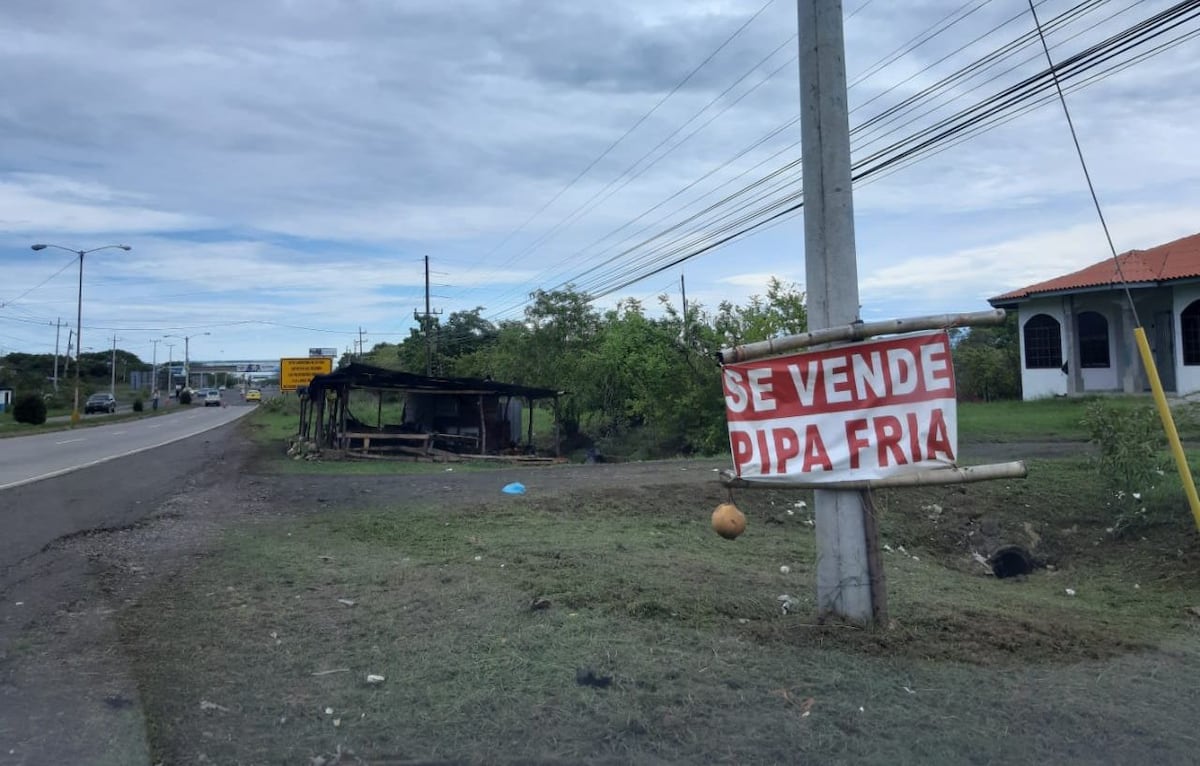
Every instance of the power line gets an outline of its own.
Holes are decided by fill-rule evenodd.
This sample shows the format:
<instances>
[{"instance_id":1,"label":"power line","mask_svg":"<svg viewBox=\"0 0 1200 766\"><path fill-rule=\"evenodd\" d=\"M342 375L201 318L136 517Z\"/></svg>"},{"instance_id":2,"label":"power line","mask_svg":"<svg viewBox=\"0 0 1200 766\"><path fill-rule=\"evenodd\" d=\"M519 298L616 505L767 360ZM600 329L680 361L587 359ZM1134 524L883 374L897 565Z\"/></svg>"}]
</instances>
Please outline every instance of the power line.
<instances>
[{"instance_id":1,"label":"power line","mask_svg":"<svg viewBox=\"0 0 1200 766\"><path fill-rule=\"evenodd\" d=\"M1026 100L1049 85L1048 72L1043 72L956 114L953 126L944 120L932 127L938 136L922 140L930 128L908 137L884 150L856 163L856 180L865 179L920 153L925 152L965 131L986 127L986 120L994 120L1006 110ZM1171 9L1137 24L1061 63L1064 79L1076 77L1181 25L1192 17L1183 18L1194 7L1194 3L1181 3ZM665 266L638 270L627 268L613 274L605 287L594 292L595 297L606 295L613 289L620 289L636 281L676 265L682 261L670 257L678 252L674 249L650 255L656 259L651 264L663 262ZM770 217L753 224L750 228L703 245L689 255L684 253L684 260L728 242L777 219L777 213L787 214L799 209L799 203L789 207L785 198L758 212ZM1196 32L1189 32L1138 56L1139 60L1191 38ZM1081 84L1089 84L1127 67L1132 62L1117 62ZM714 234L729 231L726 226ZM889 150L892 156L884 156Z\"/></svg>"},{"instance_id":2,"label":"power line","mask_svg":"<svg viewBox=\"0 0 1200 766\"><path fill-rule=\"evenodd\" d=\"M868 68L868 70L858 77L851 85L853 87L863 82L876 72L881 71L890 62L897 60L897 58L907 54L919 47L928 43L950 29L956 24L969 17L987 4L991 0L970 0L957 8L953 11L937 21L932 25L897 48L893 51L878 60ZM576 253L575 257L580 257L590 249L599 243L613 235L615 233L635 222L652 211L646 211L631 222L626 223L613 232L611 232L603 237L595 243L584 248ZM671 195L671 199L715 172L722 169L731 162L744 154L747 150L742 151L731 160L716 168L690 184L675 194ZM549 232L523 252L522 254L528 254L540 244L544 242L545 238L553 234L557 228L568 220L564 218L555 229ZM977 40L990 34L1020 18L1020 14L1009 18L994 27ZM537 277L537 281L541 281L545 279L560 279L569 272L561 270L553 277L549 277L549 272L544 272ZM781 126L771 133L776 134L798 121L798 116L781 125ZM511 295L517 292L520 288L511 288L503 292L496 299L502 302L506 296ZM619 258L623 253L619 253L615 256L607 259L588 270L590 271L599 268L608 263L612 262L615 258ZM917 75L937 65L953 54L948 54L932 64L929 65L917 73ZM793 56L782 66L770 75L766 78L768 79L779 71L780 71L790 63L795 61L797 57ZM584 214L590 211L590 209L594 209L595 205L585 210L582 208L577 209L575 213ZM603 256L603 252L587 257L593 260ZM892 91L901 84L896 84L884 91L885 94ZM665 200L651 209L657 209L668 200ZM749 74L748 72L739 78L739 82ZM571 280L559 281L560 286ZM526 301L522 300L515 305L519 306ZM1107 0L1091 0L1094 2L1102 2ZM605 200L601 199L595 204L597 205ZM866 104L858 106L854 111L859 109ZM960 51L966 46L962 46L956 50ZM875 99L870 99L865 103L869 103ZM689 139L696 131L688 135ZM761 140L750 148L752 148L762 141ZM623 188L627 183L617 188ZM716 189L712 189L709 193L716 191ZM611 194L604 197L606 200ZM903 81L907 82L911 77ZM614 182L620 179L619 176ZM611 187L613 182L609 182ZM681 128L686 126L687 122ZM761 81L758 85L762 85ZM797 140L796 144L800 143ZM750 71L754 71L752 68ZM607 251L611 252L611 249Z\"/></svg>"},{"instance_id":3,"label":"power line","mask_svg":"<svg viewBox=\"0 0 1200 766\"><path fill-rule=\"evenodd\" d=\"M9 301L5 302L0 301L0 308L7 307L14 303L18 302L23 298L46 284L76 262L76 258L72 257L64 265L41 282L25 291L15 298Z\"/></svg>"},{"instance_id":4,"label":"power line","mask_svg":"<svg viewBox=\"0 0 1200 766\"><path fill-rule=\"evenodd\" d=\"M766 0L766 2L693 69L619 137L607 147L570 181L538 209L517 228L504 237L502 241L485 254L480 261L486 260L500 250L515 236L523 230L592 170L601 161L654 114L722 51L738 37L775 1ZM510 258L503 263L502 267L510 264L514 258Z\"/></svg>"}]
</instances>

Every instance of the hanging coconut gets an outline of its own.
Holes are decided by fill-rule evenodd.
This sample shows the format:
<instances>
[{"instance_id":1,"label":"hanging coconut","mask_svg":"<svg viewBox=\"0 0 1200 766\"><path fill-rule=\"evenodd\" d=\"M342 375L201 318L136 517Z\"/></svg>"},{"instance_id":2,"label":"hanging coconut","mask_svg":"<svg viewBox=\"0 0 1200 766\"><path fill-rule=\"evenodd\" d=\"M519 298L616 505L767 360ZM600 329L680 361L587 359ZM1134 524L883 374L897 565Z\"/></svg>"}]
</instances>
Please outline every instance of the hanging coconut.
<instances>
[{"instance_id":1,"label":"hanging coconut","mask_svg":"<svg viewBox=\"0 0 1200 766\"><path fill-rule=\"evenodd\" d=\"M717 506L712 515L712 527L722 537L728 539L735 539L745 531L746 525L746 519L743 513L730 501Z\"/></svg>"}]
</instances>

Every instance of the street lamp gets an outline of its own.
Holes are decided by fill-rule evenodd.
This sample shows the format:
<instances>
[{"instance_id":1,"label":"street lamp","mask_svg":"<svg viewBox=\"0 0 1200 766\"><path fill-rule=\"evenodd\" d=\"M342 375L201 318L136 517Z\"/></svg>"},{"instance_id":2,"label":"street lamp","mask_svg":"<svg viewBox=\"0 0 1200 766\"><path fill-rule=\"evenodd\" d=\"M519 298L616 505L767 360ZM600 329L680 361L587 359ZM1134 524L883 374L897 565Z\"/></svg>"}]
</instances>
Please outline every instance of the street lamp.
<instances>
[{"instance_id":1,"label":"street lamp","mask_svg":"<svg viewBox=\"0 0 1200 766\"><path fill-rule=\"evenodd\" d=\"M35 244L30 247L36 252L48 248L60 249L77 255L79 259L79 271L77 301L76 354L76 363L74 389L74 401L71 422L73 427L78 424L80 417L79 405L80 377L79 350L82 349L81 338L83 271L84 256L90 253L106 249L121 249L127 251L132 250L130 246L121 244L107 245L87 250L77 250L53 244Z\"/></svg>"},{"instance_id":2,"label":"street lamp","mask_svg":"<svg viewBox=\"0 0 1200 766\"><path fill-rule=\"evenodd\" d=\"M194 334L189 336L171 335L163 336L185 339L184 381L185 388L190 388L190 373L189 350L189 342L191 337L206 336L212 334L209 332L205 332Z\"/></svg>"}]
</instances>

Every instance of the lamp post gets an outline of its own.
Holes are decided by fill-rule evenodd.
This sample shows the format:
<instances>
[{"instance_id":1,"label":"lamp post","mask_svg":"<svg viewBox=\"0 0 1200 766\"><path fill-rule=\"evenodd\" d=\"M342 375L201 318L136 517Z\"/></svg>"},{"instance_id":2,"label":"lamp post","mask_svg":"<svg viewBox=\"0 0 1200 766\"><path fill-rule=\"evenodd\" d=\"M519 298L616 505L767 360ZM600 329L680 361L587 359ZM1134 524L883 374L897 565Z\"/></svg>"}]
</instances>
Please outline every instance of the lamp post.
<instances>
[{"instance_id":1,"label":"lamp post","mask_svg":"<svg viewBox=\"0 0 1200 766\"><path fill-rule=\"evenodd\" d=\"M32 250L39 251L48 248L58 249L75 254L79 259L79 269L77 303L77 323L75 335L76 349L76 362L74 386L74 398L71 422L73 427L77 425L80 419L79 403L80 381L80 374L79 353L82 348L81 339L82 298L84 257L90 253L106 249L121 249L127 251L132 250L130 246L121 244L107 245L87 250L77 250L53 244L39 244L31 245Z\"/></svg>"}]
</instances>

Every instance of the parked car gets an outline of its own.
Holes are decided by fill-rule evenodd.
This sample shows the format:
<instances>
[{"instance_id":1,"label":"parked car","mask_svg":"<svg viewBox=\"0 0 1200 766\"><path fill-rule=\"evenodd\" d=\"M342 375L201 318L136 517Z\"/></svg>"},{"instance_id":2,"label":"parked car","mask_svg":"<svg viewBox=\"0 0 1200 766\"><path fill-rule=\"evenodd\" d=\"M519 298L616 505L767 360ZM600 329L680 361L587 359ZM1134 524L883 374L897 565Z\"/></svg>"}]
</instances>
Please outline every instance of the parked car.
<instances>
[{"instance_id":1,"label":"parked car","mask_svg":"<svg viewBox=\"0 0 1200 766\"><path fill-rule=\"evenodd\" d=\"M222 406L222 396L219 390L215 389L207 389L203 402L205 407L212 406Z\"/></svg>"},{"instance_id":2,"label":"parked car","mask_svg":"<svg viewBox=\"0 0 1200 766\"><path fill-rule=\"evenodd\" d=\"M259 402L261 401L261 392L257 389L248 389L245 395L245 400L248 402L252 401Z\"/></svg>"},{"instance_id":3,"label":"parked car","mask_svg":"<svg viewBox=\"0 0 1200 766\"><path fill-rule=\"evenodd\" d=\"M85 414L100 413L100 412L115 413L117 405L114 396L110 393L97 393L90 396L86 401L84 410Z\"/></svg>"}]
</instances>

